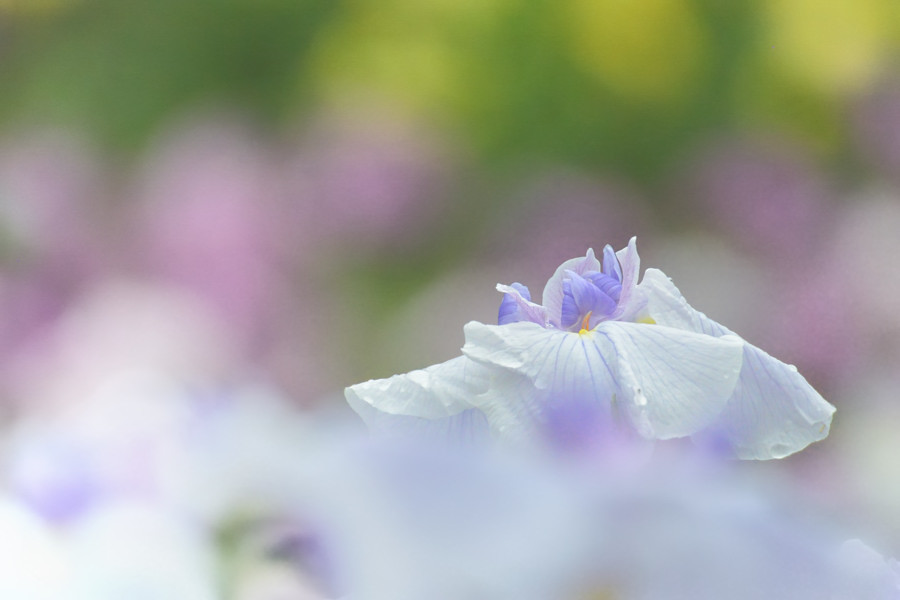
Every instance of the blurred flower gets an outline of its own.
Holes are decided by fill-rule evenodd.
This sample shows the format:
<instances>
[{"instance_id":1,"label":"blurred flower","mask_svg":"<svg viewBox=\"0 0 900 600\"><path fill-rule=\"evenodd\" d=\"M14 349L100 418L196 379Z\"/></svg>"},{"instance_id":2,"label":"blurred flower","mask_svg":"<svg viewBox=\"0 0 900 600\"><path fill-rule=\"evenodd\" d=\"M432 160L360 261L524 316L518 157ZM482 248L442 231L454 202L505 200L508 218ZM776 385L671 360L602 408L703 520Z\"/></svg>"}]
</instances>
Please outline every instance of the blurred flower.
<instances>
[{"instance_id":1,"label":"blurred flower","mask_svg":"<svg viewBox=\"0 0 900 600\"><path fill-rule=\"evenodd\" d=\"M768 316L764 334L767 344L780 355L793 357L796 362L813 380L833 386L858 374L861 366L868 360L864 354L865 336L862 323L866 318L858 313L855 295L846 291L853 286L857 276L853 271L836 270L839 259L830 251L819 252L809 265L794 265L792 270L776 280L771 297L780 310Z\"/></svg>"},{"instance_id":2,"label":"blurred flower","mask_svg":"<svg viewBox=\"0 0 900 600\"><path fill-rule=\"evenodd\" d=\"M62 313L66 306L111 260L106 251L105 243L107 235L102 211L103 193L98 162L89 148L80 140L61 132L46 131L5 139L0 150L0 254L3 264L0 280L0 308L6 316L0 329L0 352L12 351L48 325Z\"/></svg>"},{"instance_id":3,"label":"blurred flower","mask_svg":"<svg viewBox=\"0 0 900 600\"><path fill-rule=\"evenodd\" d=\"M895 183L900 184L900 125L900 77L894 75L879 82L858 99L852 117L853 133L857 145L866 159L884 175L893 179Z\"/></svg>"},{"instance_id":4,"label":"blurred flower","mask_svg":"<svg viewBox=\"0 0 900 600\"><path fill-rule=\"evenodd\" d=\"M349 597L405 599L422 598L573 599L612 597L621 600L657 600L671 598L755 600L759 598L783 599L890 600L898 597L898 566L856 541L842 546L838 534L810 515L811 507L795 508L778 500L791 494L791 489L753 485L738 471L711 458L691 454L659 452L650 462L632 463L560 460L559 455L449 448L422 440L386 443L382 440L320 453L309 475L306 511L319 525L342 589Z\"/></svg>"},{"instance_id":5,"label":"blurred flower","mask_svg":"<svg viewBox=\"0 0 900 600\"><path fill-rule=\"evenodd\" d=\"M136 255L155 276L180 285L194 293L215 310L246 343L257 345L282 280L277 260L285 239L279 198L280 186L273 158L266 147L237 122L210 119L172 128L145 164L140 187L135 194L141 203L135 217L138 229Z\"/></svg>"},{"instance_id":6,"label":"blurred flower","mask_svg":"<svg viewBox=\"0 0 900 600\"><path fill-rule=\"evenodd\" d=\"M573 259L560 266L543 291L543 305L534 304L524 285L497 286L504 294L497 327L472 321L465 327L466 343L461 357L422 370L348 387L347 400L374 428L391 427L391 417L403 416L403 427L426 419L456 432L476 433L484 427L475 410L482 412L495 436L526 439L538 427L546 406L569 399L601 405L609 421L625 423L647 439L664 439L705 433L721 439L741 458L770 458L786 456L827 435L833 409L792 367L776 360L691 308L664 274L651 268L638 286L639 260L633 238L628 247L616 253L607 245L601 265L590 250L585 258Z\"/></svg>"},{"instance_id":7,"label":"blurred flower","mask_svg":"<svg viewBox=\"0 0 900 600\"><path fill-rule=\"evenodd\" d=\"M344 246L348 237L355 246L394 247L425 241L441 211L451 167L448 153L435 137L411 122L386 113L353 112L346 110L321 117L305 134L284 175L290 195L287 211L296 230L319 245L332 246L338 238Z\"/></svg>"},{"instance_id":8,"label":"blurred flower","mask_svg":"<svg viewBox=\"0 0 900 600\"><path fill-rule=\"evenodd\" d=\"M695 201L702 217L736 240L750 252L766 259L782 256L803 257L810 255L822 236L832 195L826 182L800 150L780 141L769 139L736 139L712 145L701 154L688 176L688 187L692 205ZM780 261L773 261L772 267L778 267Z\"/></svg>"},{"instance_id":9,"label":"blurred flower","mask_svg":"<svg viewBox=\"0 0 900 600\"><path fill-rule=\"evenodd\" d=\"M169 377L181 382L224 381L235 367L237 352L224 324L194 297L167 287L131 281L110 281L96 287L71 304L55 325L21 351L6 367L12 400L31 411L57 406L77 406L92 396L109 381L138 372L164 373Z\"/></svg>"},{"instance_id":10,"label":"blurred flower","mask_svg":"<svg viewBox=\"0 0 900 600\"><path fill-rule=\"evenodd\" d=\"M329 321L329 295L314 269L317 245L322 246L328 226L324 222L300 223L292 217L294 207L288 204L288 175L282 171L283 156L275 152L275 145L255 135L247 125L232 117L211 115L170 128L145 161L135 194L140 201L132 215L136 235L130 252L142 274L193 295L224 327L223 333L244 362L251 363L283 385L298 392L300 401L309 402L326 386L333 372L325 355L324 324Z\"/></svg>"},{"instance_id":11,"label":"blurred flower","mask_svg":"<svg viewBox=\"0 0 900 600\"><path fill-rule=\"evenodd\" d=\"M65 594L71 573L66 554L58 536L25 506L4 494L0 496L0 527L5 533L0 539L0 596L33 600L53 600L68 599Z\"/></svg>"},{"instance_id":12,"label":"blurred flower","mask_svg":"<svg viewBox=\"0 0 900 600\"><path fill-rule=\"evenodd\" d=\"M584 499L577 484L568 487L558 472L507 456L449 448L423 440L418 443L373 443L342 445L322 453L310 470L307 513L315 519L331 551L331 561L342 593L351 598L398 600L479 598L529 600L568 597L561 591L572 591L571 583L588 556Z\"/></svg>"},{"instance_id":13,"label":"blurred flower","mask_svg":"<svg viewBox=\"0 0 900 600\"><path fill-rule=\"evenodd\" d=\"M783 502L793 491L782 482L778 487L764 480L751 482L736 471L719 464L661 455L641 469L604 471L592 490L595 511L590 525L597 530L594 567L586 579L594 584L586 587L610 592L614 598L643 599L691 598L697 600L726 598L753 600L761 598L798 599L895 599L900 591L900 571L895 561L888 562L857 541L861 550L856 556L822 520L810 517L811 505L800 509L792 502Z\"/></svg>"},{"instance_id":14,"label":"blurred flower","mask_svg":"<svg viewBox=\"0 0 900 600\"><path fill-rule=\"evenodd\" d=\"M147 370L110 377L96 392L71 405L51 407L17 423L4 445L3 484L6 494L35 525L37 534L45 536L65 568L61 585L70 595L46 596L55 600L136 597L185 599L219 598L222 587L233 587L242 599L259 598L264 573L280 564L267 555L290 536L298 495L297 457L324 432L331 432L326 420L309 429L307 420L272 392L249 387L234 388L187 386L160 373ZM271 533L265 546L250 543L268 521L284 520L284 531ZM310 587L287 560L281 588L294 581L293 591ZM250 515L250 523L242 532L223 536L230 523ZM27 583L28 572L10 576L11 585ZM218 570L228 557L228 573Z\"/></svg>"},{"instance_id":15,"label":"blurred flower","mask_svg":"<svg viewBox=\"0 0 900 600\"><path fill-rule=\"evenodd\" d=\"M135 598L185 600L213 600L219 597L215 589L213 549L200 531L188 521L157 507L128 503L106 506L91 513L65 530L53 529L22 505L3 496L0 500L0 523L5 533L0 544L0 592L4 597L34 600L114 600L126 597Z\"/></svg>"},{"instance_id":16,"label":"blurred flower","mask_svg":"<svg viewBox=\"0 0 900 600\"><path fill-rule=\"evenodd\" d=\"M577 255L598 238L626 244L629 237L622 232L634 231L641 232L647 230L648 214L646 200L626 183L610 177L598 178L585 173L555 167L528 179L506 202L514 207L502 204L489 223L484 242L485 250L478 254L489 256L498 264L522 274L522 280L540 277L556 268L566 257Z\"/></svg>"},{"instance_id":17,"label":"blurred flower","mask_svg":"<svg viewBox=\"0 0 900 600\"><path fill-rule=\"evenodd\" d=\"M115 600L123 597L182 600L215 600L220 597L216 588L215 549L208 538L209 533L167 507L130 503L111 503L87 515L68 532L66 543L72 570L72 580L66 588L71 600Z\"/></svg>"}]
</instances>

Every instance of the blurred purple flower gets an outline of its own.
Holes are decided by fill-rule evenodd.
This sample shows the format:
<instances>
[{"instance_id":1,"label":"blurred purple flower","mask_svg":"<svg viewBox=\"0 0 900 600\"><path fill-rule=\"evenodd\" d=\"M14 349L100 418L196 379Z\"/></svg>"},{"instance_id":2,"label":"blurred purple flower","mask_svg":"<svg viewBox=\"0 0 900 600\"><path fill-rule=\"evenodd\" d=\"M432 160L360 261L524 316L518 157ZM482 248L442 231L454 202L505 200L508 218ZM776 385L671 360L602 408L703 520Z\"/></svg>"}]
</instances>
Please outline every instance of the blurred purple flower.
<instances>
[{"instance_id":1,"label":"blurred purple flower","mask_svg":"<svg viewBox=\"0 0 900 600\"><path fill-rule=\"evenodd\" d=\"M45 520L52 523L63 523L81 514L88 509L97 496L97 487L82 448L78 444L59 435L42 435L37 431L20 432L11 450L8 478L11 493L19 498Z\"/></svg>"},{"instance_id":2,"label":"blurred purple flower","mask_svg":"<svg viewBox=\"0 0 900 600\"><path fill-rule=\"evenodd\" d=\"M854 376L861 367L863 343L860 315L855 310L854 294L847 292L860 280L852 270L836 269L835 257L825 253L813 264L807 265L780 279L772 300L780 309L769 315L768 330L765 335L766 340L779 355L794 357L798 365L816 381L827 383L832 387Z\"/></svg>"},{"instance_id":3,"label":"blurred purple flower","mask_svg":"<svg viewBox=\"0 0 900 600\"><path fill-rule=\"evenodd\" d=\"M297 231L316 240L317 244L345 245L349 238L355 244L373 244L377 247L393 247L424 241L441 212L451 162L445 147L427 131L389 115L341 112L322 117L314 123L301 139L295 155L286 165L285 179L290 194L288 212Z\"/></svg>"},{"instance_id":4,"label":"blurred purple flower","mask_svg":"<svg viewBox=\"0 0 900 600\"><path fill-rule=\"evenodd\" d=\"M278 270L281 247L287 240L280 212L278 173L268 149L236 122L208 120L173 128L147 160L137 195L141 203L135 216L139 232L137 254L151 273L189 289L217 310L246 343L258 345L284 277Z\"/></svg>"},{"instance_id":5,"label":"blurred purple flower","mask_svg":"<svg viewBox=\"0 0 900 600\"><path fill-rule=\"evenodd\" d=\"M107 381L136 372L164 373L181 381L219 381L233 376L237 352L224 324L210 313L208 306L179 290L142 283L111 281L96 287L72 303L51 329L18 352L16 357L6 365L10 400L20 408L30 412L62 406L75 406L93 396Z\"/></svg>"},{"instance_id":6,"label":"blurred purple flower","mask_svg":"<svg viewBox=\"0 0 900 600\"><path fill-rule=\"evenodd\" d=\"M857 541L841 546L838 535L810 516L811 506L800 509L777 501L776 496L788 497L791 490L754 486L730 465L692 454L660 452L648 461L636 463L580 462L538 453L449 449L420 439L403 443L379 441L324 451L309 459L305 511L331 543L333 566L347 596L371 599L464 598L526 599L611 597L623 600L695 599L774 600L896 600L899 568Z\"/></svg>"},{"instance_id":7,"label":"blurred purple flower","mask_svg":"<svg viewBox=\"0 0 900 600\"><path fill-rule=\"evenodd\" d=\"M100 181L100 168L90 148L79 140L60 132L49 131L5 140L0 148L0 227L3 231L2 268L0 275L0 308L5 316L0 329L0 353L12 350L52 322L78 293L105 268L110 260L104 244L108 228L102 212L104 196Z\"/></svg>"},{"instance_id":8,"label":"blurred purple flower","mask_svg":"<svg viewBox=\"0 0 900 600\"><path fill-rule=\"evenodd\" d=\"M877 169L896 183L900 183L900 76L895 75L884 79L868 93L857 100L852 117L853 133L856 143L864 157Z\"/></svg>"},{"instance_id":9,"label":"blurred purple flower","mask_svg":"<svg viewBox=\"0 0 900 600\"><path fill-rule=\"evenodd\" d=\"M703 218L739 242L745 248L771 262L774 269L778 267L777 257L790 256L796 258L811 255L822 234L832 193L827 183L801 151L781 141L768 139L736 139L712 145L699 156L687 176L687 190Z\"/></svg>"},{"instance_id":10,"label":"blurred purple flower","mask_svg":"<svg viewBox=\"0 0 900 600\"><path fill-rule=\"evenodd\" d=\"M597 239L611 240L616 245L624 245L629 238L621 232L646 231L646 209L639 195L625 184L614 180L597 180L585 174L556 169L526 182L521 191L508 201L511 205L494 216L486 235L484 253L511 270L521 273L523 279L538 278L551 271L565 258L579 254Z\"/></svg>"},{"instance_id":11,"label":"blurred purple flower","mask_svg":"<svg viewBox=\"0 0 900 600\"><path fill-rule=\"evenodd\" d=\"M318 523L332 550L333 571L346 597L373 600L398 600L479 598L529 600L567 597L588 555L590 536L585 534L585 503L578 484L568 487L559 472L509 456L448 447L421 439L416 444L405 442L346 444L318 453L316 461L303 461L308 466L306 513Z\"/></svg>"}]
</instances>

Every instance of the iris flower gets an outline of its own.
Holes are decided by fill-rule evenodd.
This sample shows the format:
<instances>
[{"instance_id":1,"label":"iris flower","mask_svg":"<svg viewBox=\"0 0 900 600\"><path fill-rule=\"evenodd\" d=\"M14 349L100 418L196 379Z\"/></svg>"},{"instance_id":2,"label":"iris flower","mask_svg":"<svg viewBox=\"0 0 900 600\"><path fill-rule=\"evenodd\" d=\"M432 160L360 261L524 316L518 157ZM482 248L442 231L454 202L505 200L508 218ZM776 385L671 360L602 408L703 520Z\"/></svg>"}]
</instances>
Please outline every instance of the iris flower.
<instances>
[{"instance_id":1,"label":"iris flower","mask_svg":"<svg viewBox=\"0 0 900 600\"><path fill-rule=\"evenodd\" d=\"M541 305L532 301L529 289L518 283L496 286L503 295L496 326L473 321L464 326L465 342L461 356L427 368L351 386L345 391L348 402L374 430L436 432L479 437L488 433L496 439L525 440L538 438L552 410L568 403L585 403L605 416L602 422L651 440L692 436L711 440L743 459L781 458L827 436L834 409L792 366L777 360L691 307L664 273L648 268L641 283L636 241L633 237L626 248L616 252L607 244L600 261L590 249L584 257L564 261L545 286Z\"/></svg>"}]
</instances>

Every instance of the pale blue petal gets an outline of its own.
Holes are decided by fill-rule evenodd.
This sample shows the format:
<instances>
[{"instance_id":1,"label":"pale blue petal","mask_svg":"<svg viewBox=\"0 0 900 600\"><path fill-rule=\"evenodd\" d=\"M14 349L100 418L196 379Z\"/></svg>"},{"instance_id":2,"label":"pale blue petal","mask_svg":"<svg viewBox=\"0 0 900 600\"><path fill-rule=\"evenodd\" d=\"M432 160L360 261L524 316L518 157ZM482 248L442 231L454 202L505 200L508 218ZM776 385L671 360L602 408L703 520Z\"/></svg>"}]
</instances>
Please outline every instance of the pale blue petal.
<instances>
[{"instance_id":1,"label":"pale blue petal","mask_svg":"<svg viewBox=\"0 0 900 600\"><path fill-rule=\"evenodd\" d=\"M636 237L632 237L629 241L627 247L617 252L616 256L621 267L622 287L617 308L612 318L617 320L632 321L644 308L644 298L637 286L640 272L640 259L636 247Z\"/></svg>"},{"instance_id":2,"label":"pale blue petal","mask_svg":"<svg viewBox=\"0 0 900 600\"><path fill-rule=\"evenodd\" d=\"M797 372L796 368L779 361L753 345L744 341L742 370L735 391L713 429L728 442L738 457L748 459L780 458L801 450L811 443L827 437L835 409ZM647 293L649 314L658 324L706 334L712 336L733 335L731 331L692 308L667 276L657 269L647 269L640 287Z\"/></svg>"},{"instance_id":3,"label":"pale blue petal","mask_svg":"<svg viewBox=\"0 0 900 600\"><path fill-rule=\"evenodd\" d=\"M458 357L440 364L383 379L366 381L346 388L345 396L349 404L365 418L370 412L365 407L371 407L382 413L432 419L451 417L472 407L469 399L485 390L488 384L489 374L481 365L473 363L465 357Z\"/></svg>"},{"instance_id":4,"label":"pale blue petal","mask_svg":"<svg viewBox=\"0 0 900 600\"><path fill-rule=\"evenodd\" d=\"M481 364L493 374L490 390L474 399L475 403L486 415L497 437L520 438L536 435L549 402L569 402L574 398L587 398L597 403L606 413L611 415L616 388L612 371L607 363L611 348L601 353L592 347L588 348L583 345L578 334L543 328L529 323L518 323L500 327L470 321L465 328L466 343L462 352L474 362Z\"/></svg>"},{"instance_id":5,"label":"pale blue petal","mask_svg":"<svg viewBox=\"0 0 900 600\"><path fill-rule=\"evenodd\" d=\"M616 372L620 396L633 415L631 421L637 425L648 424L652 438L663 439L687 436L707 427L717 419L734 390L741 369L742 355L742 341L736 336L712 337L661 326L616 322L604 322L595 331L584 337L605 336L613 345L617 359Z\"/></svg>"},{"instance_id":6,"label":"pale blue petal","mask_svg":"<svg viewBox=\"0 0 900 600\"><path fill-rule=\"evenodd\" d=\"M475 399L475 403L487 416L494 431L501 435L521 436L533 431L545 410L546 403L591 399L613 419L625 420L645 437L666 438L689 435L706 426L720 413L732 391L740 368L741 346L737 338L715 338L663 327L613 322L604 322L595 331L583 334L544 329L526 322L500 327L473 322L465 327L466 341L463 351L468 358L483 365L495 374L489 390Z\"/></svg>"},{"instance_id":7,"label":"pale blue petal","mask_svg":"<svg viewBox=\"0 0 900 600\"><path fill-rule=\"evenodd\" d=\"M568 260L558 267L553 275L548 281L542 293L542 304L547 310L547 315L550 323L557 327L560 327L563 299L564 295L563 282L568 276L566 271L573 271L581 275L591 271L601 271L601 264L596 258L592 249L588 249L586 256Z\"/></svg>"},{"instance_id":8,"label":"pale blue petal","mask_svg":"<svg viewBox=\"0 0 900 600\"><path fill-rule=\"evenodd\" d=\"M622 270L615 252L611 245L607 244L604 248L603 253L603 273L614 278L621 284L623 276Z\"/></svg>"}]
</instances>

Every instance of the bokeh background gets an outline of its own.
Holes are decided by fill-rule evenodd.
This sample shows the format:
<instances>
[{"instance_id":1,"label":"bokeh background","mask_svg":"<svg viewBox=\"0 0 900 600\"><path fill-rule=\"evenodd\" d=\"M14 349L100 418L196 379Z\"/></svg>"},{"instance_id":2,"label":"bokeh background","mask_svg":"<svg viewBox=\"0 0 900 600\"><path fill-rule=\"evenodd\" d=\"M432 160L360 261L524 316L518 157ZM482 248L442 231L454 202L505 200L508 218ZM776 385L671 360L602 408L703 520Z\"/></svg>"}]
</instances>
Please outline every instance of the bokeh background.
<instances>
[{"instance_id":1,"label":"bokeh background","mask_svg":"<svg viewBox=\"0 0 900 600\"><path fill-rule=\"evenodd\" d=\"M793 363L839 409L830 439L776 466L883 552L900 553L900 236L900 5L894 0L639 0L0 0L0 395L5 443L6 488L31 493L59 475L57 442L41 445L34 464L15 458L50 426L67 433L87 402L124 375L151 372L196 397L263 385L301 411L343 411L343 386L440 362L458 354L465 321L496 319L496 282L520 281L537 293L558 263L609 243L619 249L635 234L644 265L664 269L693 305L786 362ZM124 411L112 430L146 419L144 413ZM80 440L110 433L91 429Z\"/></svg>"}]
</instances>

